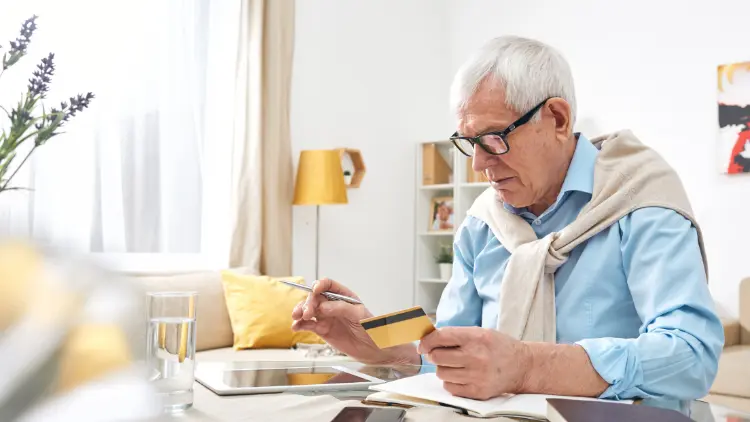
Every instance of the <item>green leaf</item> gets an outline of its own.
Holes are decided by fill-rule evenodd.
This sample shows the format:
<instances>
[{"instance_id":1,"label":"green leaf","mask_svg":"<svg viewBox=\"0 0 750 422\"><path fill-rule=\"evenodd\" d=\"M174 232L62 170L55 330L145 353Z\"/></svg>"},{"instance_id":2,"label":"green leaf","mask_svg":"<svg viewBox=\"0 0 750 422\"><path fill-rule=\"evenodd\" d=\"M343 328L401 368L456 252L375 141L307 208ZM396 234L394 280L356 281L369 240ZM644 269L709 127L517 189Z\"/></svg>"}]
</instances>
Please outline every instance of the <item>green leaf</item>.
<instances>
[{"instance_id":1,"label":"green leaf","mask_svg":"<svg viewBox=\"0 0 750 422\"><path fill-rule=\"evenodd\" d=\"M437 263L453 263L453 253L451 245L441 245L439 254L435 257Z\"/></svg>"},{"instance_id":2,"label":"green leaf","mask_svg":"<svg viewBox=\"0 0 750 422\"><path fill-rule=\"evenodd\" d=\"M12 67L15 63L17 63L19 59L24 55L22 54L11 54L9 59L6 62L4 57L4 68L8 68Z\"/></svg>"},{"instance_id":3,"label":"green leaf","mask_svg":"<svg viewBox=\"0 0 750 422\"><path fill-rule=\"evenodd\" d=\"M16 153L15 152L11 152L6 159L2 162L0 162L0 179L4 179L5 174L6 174L9 167L16 155Z\"/></svg>"},{"instance_id":4,"label":"green leaf","mask_svg":"<svg viewBox=\"0 0 750 422\"><path fill-rule=\"evenodd\" d=\"M5 187L0 189L0 192L4 191L21 190L29 191L33 191L33 189L32 188L18 187ZM4 186L4 185L5 184L1 185Z\"/></svg>"}]
</instances>

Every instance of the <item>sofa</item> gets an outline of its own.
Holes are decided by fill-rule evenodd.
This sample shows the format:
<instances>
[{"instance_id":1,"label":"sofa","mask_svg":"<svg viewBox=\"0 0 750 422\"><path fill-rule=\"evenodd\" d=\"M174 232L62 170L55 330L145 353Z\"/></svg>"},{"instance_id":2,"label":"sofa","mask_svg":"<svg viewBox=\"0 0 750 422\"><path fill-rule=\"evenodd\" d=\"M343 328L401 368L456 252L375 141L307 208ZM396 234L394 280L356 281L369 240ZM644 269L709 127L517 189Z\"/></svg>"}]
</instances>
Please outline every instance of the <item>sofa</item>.
<instances>
[{"instance_id":1,"label":"sofa","mask_svg":"<svg viewBox=\"0 0 750 422\"><path fill-rule=\"evenodd\" d=\"M750 277L741 281L739 295L739 318L728 318L722 320L725 334L725 347L719 365L717 376L710 390L710 395L705 399L712 403L722 404L750 412Z\"/></svg>"}]
</instances>

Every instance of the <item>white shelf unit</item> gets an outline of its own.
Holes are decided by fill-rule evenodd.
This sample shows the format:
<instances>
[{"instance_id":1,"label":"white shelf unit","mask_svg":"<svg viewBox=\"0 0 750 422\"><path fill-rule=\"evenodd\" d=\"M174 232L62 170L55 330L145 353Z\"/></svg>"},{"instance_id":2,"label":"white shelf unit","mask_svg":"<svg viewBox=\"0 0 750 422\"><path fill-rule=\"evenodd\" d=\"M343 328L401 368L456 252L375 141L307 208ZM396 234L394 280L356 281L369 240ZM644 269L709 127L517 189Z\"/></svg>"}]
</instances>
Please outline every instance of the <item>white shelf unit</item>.
<instances>
[{"instance_id":1,"label":"white shelf unit","mask_svg":"<svg viewBox=\"0 0 750 422\"><path fill-rule=\"evenodd\" d=\"M471 165L468 158L455 149L450 141L430 141L417 144L415 204L415 250L414 305L420 306L429 314L435 312L442 293L448 281L440 278L440 273L436 258L442 245L452 248L456 228L461 224L476 197L489 187L488 182L467 182L467 166ZM452 178L448 183L429 185L423 185L423 148L424 144L435 144L440 153L452 169ZM453 218L453 230L437 232L430 230L432 198L449 196L453 198L454 213Z\"/></svg>"}]
</instances>

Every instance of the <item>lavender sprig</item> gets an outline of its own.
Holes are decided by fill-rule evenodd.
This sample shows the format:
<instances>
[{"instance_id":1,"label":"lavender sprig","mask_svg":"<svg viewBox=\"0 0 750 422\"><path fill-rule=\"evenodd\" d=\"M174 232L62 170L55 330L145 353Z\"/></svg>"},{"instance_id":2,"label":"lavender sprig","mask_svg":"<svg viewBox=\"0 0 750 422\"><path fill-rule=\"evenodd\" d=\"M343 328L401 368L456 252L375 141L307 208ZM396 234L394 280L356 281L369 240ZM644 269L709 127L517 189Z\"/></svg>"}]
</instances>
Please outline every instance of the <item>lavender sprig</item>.
<instances>
[{"instance_id":1,"label":"lavender sprig","mask_svg":"<svg viewBox=\"0 0 750 422\"><path fill-rule=\"evenodd\" d=\"M42 145L48 140L58 134L57 130L78 113L89 107L90 101L96 97L90 92L85 95L79 94L77 96L69 98L70 104L64 101L60 105L60 109L55 108L51 108L50 113L43 119L35 125L37 132L34 145L38 146Z\"/></svg>"},{"instance_id":2,"label":"lavender sprig","mask_svg":"<svg viewBox=\"0 0 750 422\"><path fill-rule=\"evenodd\" d=\"M90 101L94 98L94 94L90 92L84 96L79 94L75 97L70 97L70 108L67 109L67 112L63 120L67 121L71 117L75 116L77 112L82 111L89 106ZM61 104L64 110L65 108L65 104L64 102Z\"/></svg>"},{"instance_id":3,"label":"lavender sprig","mask_svg":"<svg viewBox=\"0 0 750 422\"><path fill-rule=\"evenodd\" d=\"M0 192L18 188L10 187L10 182L36 149L53 137L61 133L59 129L72 118L87 108L94 97L94 93L80 94L60 103L60 109L53 108L47 113L42 102L48 91L55 71L54 54L50 53L37 66L28 82L27 90L14 108L8 113L5 108L0 107L6 114L10 121L10 131L0 130ZM36 22L37 15L24 21L19 35L15 40L10 42L10 50L3 55L1 75L4 71L16 63L25 55L32 36L37 27ZM17 166L14 161L17 157L17 148L30 138L34 138L34 144ZM37 111L41 104L41 116Z\"/></svg>"},{"instance_id":4,"label":"lavender sprig","mask_svg":"<svg viewBox=\"0 0 750 422\"><path fill-rule=\"evenodd\" d=\"M49 88L49 84L54 73L55 68L53 60L54 60L54 53L49 53L48 57L42 58L41 63L37 65L37 69L33 73L33 77L29 79L28 91L31 97L35 97L39 96L45 99L45 95Z\"/></svg>"},{"instance_id":5,"label":"lavender sprig","mask_svg":"<svg viewBox=\"0 0 750 422\"><path fill-rule=\"evenodd\" d=\"M14 41L10 41L11 50L3 56L3 70L5 70L17 62L22 57L26 54L27 47L34 32L37 28L36 22L37 16L35 15L23 22L19 36Z\"/></svg>"}]
</instances>

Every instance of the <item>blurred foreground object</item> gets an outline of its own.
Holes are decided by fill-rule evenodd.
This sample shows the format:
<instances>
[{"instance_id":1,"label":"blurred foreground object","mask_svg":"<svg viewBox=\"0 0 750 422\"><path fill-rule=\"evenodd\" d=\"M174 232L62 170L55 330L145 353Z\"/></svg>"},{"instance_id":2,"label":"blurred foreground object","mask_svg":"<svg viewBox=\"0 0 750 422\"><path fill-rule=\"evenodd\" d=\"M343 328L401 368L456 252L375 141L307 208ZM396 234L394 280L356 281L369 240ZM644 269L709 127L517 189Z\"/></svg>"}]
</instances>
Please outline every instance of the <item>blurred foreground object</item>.
<instances>
[{"instance_id":1,"label":"blurred foreground object","mask_svg":"<svg viewBox=\"0 0 750 422\"><path fill-rule=\"evenodd\" d=\"M75 257L41 248L23 241L0 240L0 375L0 421L93 421L152 420L159 410L159 404L146 378L143 363L146 333L144 303L138 292L115 276Z\"/></svg>"}]
</instances>

